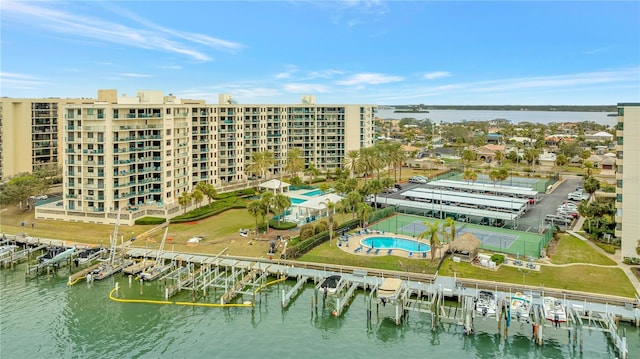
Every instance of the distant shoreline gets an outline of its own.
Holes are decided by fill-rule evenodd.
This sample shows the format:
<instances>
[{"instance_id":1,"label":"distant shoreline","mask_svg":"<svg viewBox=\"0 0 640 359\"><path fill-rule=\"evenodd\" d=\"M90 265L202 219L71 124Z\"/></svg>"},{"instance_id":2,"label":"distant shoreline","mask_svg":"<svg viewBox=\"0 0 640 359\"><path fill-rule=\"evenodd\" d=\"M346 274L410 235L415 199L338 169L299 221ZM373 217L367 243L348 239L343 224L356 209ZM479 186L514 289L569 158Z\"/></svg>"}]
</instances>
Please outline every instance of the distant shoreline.
<instances>
[{"instance_id":1,"label":"distant shoreline","mask_svg":"<svg viewBox=\"0 0 640 359\"><path fill-rule=\"evenodd\" d=\"M421 105L419 106L414 106L420 109L420 111L437 110L482 110L505 111L541 111L574 112L612 112L617 113L617 107L614 105L585 106L579 105L537 105L533 106L517 105L427 105ZM413 106L410 105L380 106L385 109L393 109L396 111L406 111Z\"/></svg>"}]
</instances>

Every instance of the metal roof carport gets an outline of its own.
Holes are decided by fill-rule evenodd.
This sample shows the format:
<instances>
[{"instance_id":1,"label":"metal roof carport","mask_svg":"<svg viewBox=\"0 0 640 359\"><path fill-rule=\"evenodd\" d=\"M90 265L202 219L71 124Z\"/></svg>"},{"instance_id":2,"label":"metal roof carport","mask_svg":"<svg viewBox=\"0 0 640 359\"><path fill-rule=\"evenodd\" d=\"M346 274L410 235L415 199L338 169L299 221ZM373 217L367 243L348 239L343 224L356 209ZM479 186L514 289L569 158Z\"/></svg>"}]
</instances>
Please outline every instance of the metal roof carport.
<instances>
[{"instance_id":1,"label":"metal roof carport","mask_svg":"<svg viewBox=\"0 0 640 359\"><path fill-rule=\"evenodd\" d=\"M534 190L521 187L509 186L503 186L497 187L493 185L478 183L470 184L458 181L448 180L438 180L425 184L429 187L446 188L452 188L460 190L466 190L483 193L490 192L507 196L518 196L522 198L533 198L538 199L539 194L540 193Z\"/></svg>"}]
</instances>

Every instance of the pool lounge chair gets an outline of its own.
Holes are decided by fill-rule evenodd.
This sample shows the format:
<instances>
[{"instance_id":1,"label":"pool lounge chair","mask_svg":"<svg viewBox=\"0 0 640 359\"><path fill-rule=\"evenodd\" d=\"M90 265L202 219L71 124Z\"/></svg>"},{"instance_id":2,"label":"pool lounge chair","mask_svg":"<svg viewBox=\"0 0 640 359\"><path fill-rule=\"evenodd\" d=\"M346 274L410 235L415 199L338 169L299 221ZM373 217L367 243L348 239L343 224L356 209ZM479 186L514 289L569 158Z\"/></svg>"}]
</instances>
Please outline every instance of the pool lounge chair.
<instances>
[{"instance_id":1,"label":"pool lounge chair","mask_svg":"<svg viewBox=\"0 0 640 359\"><path fill-rule=\"evenodd\" d=\"M423 258L427 258L426 257L427 252L423 252L422 255Z\"/></svg>"},{"instance_id":2,"label":"pool lounge chair","mask_svg":"<svg viewBox=\"0 0 640 359\"><path fill-rule=\"evenodd\" d=\"M413 252L409 252L409 256L410 258L413 257Z\"/></svg>"},{"instance_id":3,"label":"pool lounge chair","mask_svg":"<svg viewBox=\"0 0 640 359\"><path fill-rule=\"evenodd\" d=\"M381 249L376 249L374 253L375 255L379 254L380 250Z\"/></svg>"},{"instance_id":4,"label":"pool lounge chair","mask_svg":"<svg viewBox=\"0 0 640 359\"><path fill-rule=\"evenodd\" d=\"M390 249L387 251L387 255L391 255L393 250L394 249Z\"/></svg>"},{"instance_id":5,"label":"pool lounge chair","mask_svg":"<svg viewBox=\"0 0 640 359\"><path fill-rule=\"evenodd\" d=\"M370 246L366 252L367 254L372 253L370 252L374 249L371 247Z\"/></svg>"},{"instance_id":6,"label":"pool lounge chair","mask_svg":"<svg viewBox=\"0 0 640 359\"><path fill-rule=\"evenodd\" d=\"M355 253L361 252L363 248L361 247L363 246L360 246L354 250L354 254Z\"/></svg>"}]
</instances>

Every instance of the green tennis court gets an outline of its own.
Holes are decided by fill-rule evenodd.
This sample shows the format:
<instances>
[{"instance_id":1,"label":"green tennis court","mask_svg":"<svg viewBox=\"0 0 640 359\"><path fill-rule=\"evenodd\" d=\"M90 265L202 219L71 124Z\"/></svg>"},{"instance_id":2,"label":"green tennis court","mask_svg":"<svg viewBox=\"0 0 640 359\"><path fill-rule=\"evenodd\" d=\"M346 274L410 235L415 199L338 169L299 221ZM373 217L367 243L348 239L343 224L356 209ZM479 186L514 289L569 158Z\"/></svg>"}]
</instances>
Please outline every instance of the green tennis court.
<instances>
[{"instance_id":1,"label":"green tennis court","mask_svg":"<svg viewBox=\"0 0 640 359\"><path fill-rule=\"evenodd\" d=\"M471 233L481 240L482 244L480 248L497 252L503 252L508 254L538 258L544 245L548 242L548 235L541 235L532 233L494 227L484 226L468 223L456 222L456 237L463 233ZM371 229L400 234L416 237L427 229L426 223L436 223L444 224L443 220L412 215L398 214L375 223L369 226ZM448 235L441 233L439 238L442 240L449 240Z\"/></svg>"}]
</instances>

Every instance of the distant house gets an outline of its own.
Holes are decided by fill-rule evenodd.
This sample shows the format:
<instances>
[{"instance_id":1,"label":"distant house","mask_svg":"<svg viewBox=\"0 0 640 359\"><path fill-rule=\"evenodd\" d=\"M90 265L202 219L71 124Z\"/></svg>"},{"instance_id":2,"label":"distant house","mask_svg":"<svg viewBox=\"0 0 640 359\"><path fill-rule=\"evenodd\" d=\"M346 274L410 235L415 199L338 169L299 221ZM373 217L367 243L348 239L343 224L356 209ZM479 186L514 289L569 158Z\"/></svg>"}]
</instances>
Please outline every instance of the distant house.
<instances>
[{"instance_id":1,"label":"distant house","mask_svg":"<svg viewBox=\"0 0 640 359\"><path fill-rule=\"evenodd\" d=\"M568 143L575 141L573 137L557 135L551 135L553 136L548 136L544 137L545 145L552 150L554 150L558 149L563 142Z\"/></svg>"},{"instance_id":2,"label":"distant house","mask_svg":"<svg viewBox=\"0 0 640 359\"><path fill-rule=\"evenodd\" d=\"M494 144L499 144L503 142L503 136L500 134L494 133L490 133L486 136L487 138L487 143Z\"/></svg>"},{"instance_id":3,"label":"distant house","mask_svg":"<svg viewBox=\"0 0 640 359\"><path fill-rule=\"evenodd\" d=\"M513 142L517 142L525 144L530 144L533 142L531 138L527 137L520 137L516 136L509 139L509 141Z\"/></svg>"},{"instance_id":4,"label":"distant house","mask_svg":"<svg viewBox=\"0 0 640 359\"><path fill-rule=\"evenodd\" d=\"M511 123L511 121L506 119L499 118L492 120L488 121L489 126L497 127L501 127L506 125L510 125Z\"/></svg>"},{"instance_id":5,"label":"distant house","mask_svg":"<svg viewBox=\"0 0 640 359\"><path fill-rule=\"evenodd\" d=\"M594 168L601 168L601 165L604 159L608 157L606 157L601 155L592 154L592 155L584 161L588 162L592 162L594 166Z\"/></svg>"},{"instance_id":6,"label":"distant house","mask_svg":"<svg viewBox=\"0 0 640 359\"><path fill-rule=\"evenodd\" d=\"M576 123L560 123L558 126L558 130L567 135L577 135L578 133L578 128Z\"/></svg>"},{"instance_id":7,"label":"distant house","mask_svg":"<svg viewBox=\"0 0 640 359\"><path fill-rule=\"evenodd\" d=\"M476 159L485 162L492 162L495 158L496 152L501 151L506 154L504 145L488 144L487 145L475 148L474 151L476 154Z\"/></svg>"},{"instance_id":8,"label":"distant house","mask_svg":"<svg viewBox=\"0 0 640 359\"><path fill-rule=\"evenodd\" d=\"M604 158L601 163L601 167L602 171L613 171L615 168L616 159L614 157L606 156L605 154L605 158Z\"/></svg>"},{"instance_id":9,"label":"distant house","mask_svg":"<svg viewBox=\"0 0 640 359\"><path fill-rule=\"evenodd\" d=\"M615 136L607 132L601 131L602 132L589 133L585 133L585 141L590 142L603 142L612 141L614 137Z\"/></svg>"},{"instance_id":10,"label":"distant house","mask_svg":"<svg viewBox=\"0 0 640 359\"><path fill-rule=\"evenodd\" d=\"M461 158L458 153L458 150L450 147L442 147L440 148L435 148L426 152L425 154L429 157L433 158L442 159L451 159L456 160Z\"/></svg>"},{"instance_id":11,"label":"distant house","mask_svg":"<svg viewBox=\"0 0 640 359\"><path fill-rule=\"evenodd\" d=\"M557 158L555 153L545 151L541 154L539 156L538 160L541 167L550 168L554 166Z\"/></svg>"}]
</instances>

